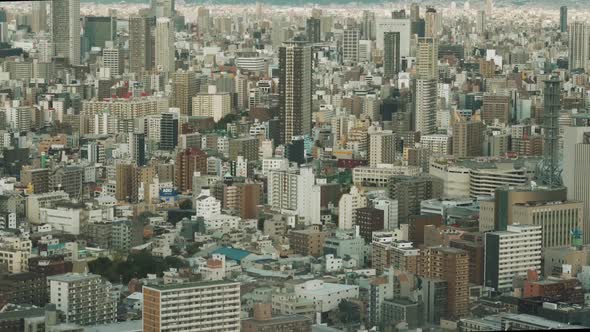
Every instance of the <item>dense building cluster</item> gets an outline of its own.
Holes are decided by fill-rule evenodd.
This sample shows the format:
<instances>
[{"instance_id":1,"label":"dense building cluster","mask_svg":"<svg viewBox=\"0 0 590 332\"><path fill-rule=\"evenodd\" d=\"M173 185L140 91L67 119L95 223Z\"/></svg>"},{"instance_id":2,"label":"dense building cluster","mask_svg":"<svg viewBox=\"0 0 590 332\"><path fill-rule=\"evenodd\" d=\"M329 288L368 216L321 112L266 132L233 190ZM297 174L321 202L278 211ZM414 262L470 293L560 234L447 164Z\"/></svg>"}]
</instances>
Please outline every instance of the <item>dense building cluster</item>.
<instances>
[{"instance_id":1,"label":"dense building cluster","mask_svg":"<svg viewBox=\"0 0 590 332\"><path fill-rule=\"evenodd\" d=\"M267 3L223 5L175 4L175 0L151 0L149 4L81 4L79 0L7 3L0 10L0 331L78 332L83 331L294 331L298 332L367 331L459 331L579 329L590 328L590 76L590 25L586 8L573 2L569 9L559 2L544 7L500 0L439 1L366 5L286 7Z\"/></svg>"}]
</instances>

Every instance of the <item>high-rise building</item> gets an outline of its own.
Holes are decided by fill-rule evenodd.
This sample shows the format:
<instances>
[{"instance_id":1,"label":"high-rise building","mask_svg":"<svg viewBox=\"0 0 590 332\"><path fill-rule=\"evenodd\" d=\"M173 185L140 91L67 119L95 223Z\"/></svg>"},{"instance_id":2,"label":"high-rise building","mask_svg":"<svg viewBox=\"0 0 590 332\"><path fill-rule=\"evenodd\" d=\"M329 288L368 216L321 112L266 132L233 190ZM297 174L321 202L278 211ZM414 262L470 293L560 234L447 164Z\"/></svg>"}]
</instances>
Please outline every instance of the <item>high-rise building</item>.
<instances>
[{"instance_id":1,"label":"high-rise building","mask_svg":"<svg viewBox=\"0 0 590 332\"><path fill-rule=\"evenodd\" d=\"M155 41L155 64L158 70L169 73L175 71L175 35L174 33L175 29L173 21L166 17L161 17L156 20Z\"/></svg>"},{"instance_id":2,"label":"high-rise building","mask_svg":"<svg viewBox=\"0 0 590 332\"><path fill-rule=\"evenodd\" d=\"M358 187L354 186L350 188L350 193L342 195L339 202L338 227L340 229L352 229L356 217L356 213L359 208L367 207L367 198L359 191Z\"/></svg>"},{"instance_id":3,"label":"high-rise building","mask_svg":"<svg viewBox=\"0 0 590 332\"><path fill-rule=\"evenodd\" d=\"M145 135L144 133L143 133L131 133L130 136L130 147L131 157L137 166L144 166L146 163Z\"/></svg>"},{"instance_id":4,"label":"high-rise building","mask_svg":"<svg viewBox=\"0 0 590 332\"><path fill-rule=\"evenodd\" d=\"M583 224L583 203L576 201L566 201L542 202L530 202L515 204L513 208L513 218L521 224L529 225L542 226L542 244L543 248L573 246L572 239L572 232L575 230L582 230Z\"/></svg>"},{"instance_id":5,"label":"high-rise building","mask_svg":"<svg viewBox=\"0 0 590 332\"><path fill-rule=\"evenodd\" d=\"M199 7L197 11L197 23L198 29L200 34L204 34L208 32L210 28L210 21L211 21L209 8L203 7Z\"/></svg>"},{"instance_id":6,"label":"high-rise building","mask_svg":"<svg viewBox=\"0 0 590 332\"><path fill-rule=\"evenodd\" d=\"M568 10L567 6L561 6L560 9L560 32L564 33L567 32L568 20Z\"/></svg>"},{"instance_id":7,"label":"high-rise building","mask_svg":"<svg viewBox=\"0 0 590 332\"><path fill-rule=\"evenodd\" d=\"M358 62L359 48L359 41L360 33L358 29L352 28L345 28L343 35L343 47L342 49L343 53L342 57L343 63L348 64L354 64Z\"/></svg>"},{"instance_id":8,"label":"high-rise building","mask_svg":"<svg viewBox=\"0 0 590 332\"><path fill-rule=\"evenodd\" d=\"M179 152L176 156L175 169L174 173L175 177L175 185L179 191L192 191L193 178L194 172L200 172L200 174L207 174L207 154L203 151L197 148L191 148Z\"/></svg>"},{"instance_id":9,"label":"high-rise building","mask_svg":"<svg viewBox=\"0 0 590 332\"><path fill-rule=\"evenodd\" d=\"M491 17L493 13L493 0L485 0L485 12L486 16Z\"/></svg>"},{"instance_id":10,"label":"high-rise building","mask_svg":"<svg viewBox=\"0 0 590 332\"><path fill-rule=\"evenodd\" d=\"M388 183L389 198L398 200L398 221L405 224L411 216L420 215L420 205L421 201L434 198L439 198L442 194L442 183L438 179L427 176L393 176Z\"/></svg>"},{"instance_id":11,"label":"high-rise building","mask_svg":"<svg viewBox=\"0 0 590 332\"><path fill-rule=\"evenodd\" d=\"M564 150L563 155L564 165L564 169L563 176L564 184L567 188L567 195L569 199L582 201L584 205L584 210L583 214L584 218L582 230L585 245L590 242L590 179L587 175L590 171L590 127L566 127L564 138Z\"/></svg>"},{"instance_id":12,"label":"high-rise building","mask_svg":"<svg viewBox=\"0 0 590 332\"><path fill-rule=\"evenodd\" d=\"M395 161L395 153L396 135L390 129L385 131L380 131L374 132L369 134L369 166L373 167L377 167L378 164L393 164Z\"/></svg>"},{"instance_id":13,"label":"high-rise building","mask_svg":"<svg viewBox=\"0 0 590 332\"><path fill-rule=\"evenodd\" d=\"M438 43L436 39L431 37L426 37L422 38L418 38L416 54L416 73L417 77L421 79L438 80Z\"/></svg>"},{"instance_id":14,"label":"high-rise building","mask_svg":"<svg viewBox=\"0 0 590 332\"><path fill-rule=\"evenodd\" d=\"M442 17L441 13L437 12L437 10L431 7L428 7L425 13L425 19L424 17L425 25L425 37L435 38L439 35L442 30Z\"/></svg>"},{"instance_id":15,"label":"high-rise building","mask_svg":"<svg viewBox=\"0 0 590 332\"><path fill-rule=\"evenodd\" d=\"M569 67L570 71L576 69L586 69L588 65L589 47L588 39L590 36L589 26L583 21L577 21L570 24L568 29L569 37Z\"/></svg>"},{"instance_id":16,"label":"high-rise building","mask_svg":"<svg viewBox=\"0 0 590 332\"><path fill-rule=\"evenodd\" d=\"M199 330L208 331L219 330L236 332L240 331L240 284L236 282L222 281L204 281L187 283L143 286L143 331L150 332L192 330Z\"/></svg>"},{"instance_id":17,"label":"high-rise building","mask_svg":"<svg viewBox=\"0 0 590 332\"><path fill-rule=\"evenodd\" d=\"M436 130L437 98L438 66L438 46L437 41L433 38L428 38L418 38L416 68L417 78L415 82L415 131L419 132L423 135L435 134Z\"/></svg>"},{"instance_id":18,"label":"high-rise building","mask_svg":"<svg viewBox=\"0 0 590 332\"><path fill-rule=\"evenodd\" d=\"M175 149L178 144L178 113L166 112L161 114L160 125L160 150L171 150Z\"/></svg>"},{"instance_id":19,"label":"high-rise building","mask_svg":"<svg viewBox=\"0 0 590 332\"><path fill-rule=\"evenodd\" d=\"M212 117L215 122L220 121L225 116L231 113L231 97L230 93L224 92L218 93L197 93L192 99L192 116L201 116Z\"/></svg>"},{"instance_id":20,"label":"high-rise building","mask_svg":"<svg viewBox=\"0 0 590 332\"><path fill-rule=\"evenodd\" d=\"M470 120L466 121L462 120L457 122L453 126L453 137L452 141L453 149L453 156L457 158L464 158L477 157L482 155L483 145L483 137L485 126L481 121L472 121Z\"/></svg>"},{"instance_id":21,"label":"high-rise building","mask_svg":"<svg viewBox=\"0 0 590 332\"><path fill-rule=\"evenodd\" d=\"M476 21L476 32L480 34L482 34L485 32L486 22L486 16L484 11L482 10L481 10L477 12Z\"/></svg>"},{"instance_id":22,"label":"high-rise building","mask_svg":"<svg viewBox=\"0 0 590 332\"><path fill-rule=\"evenodd\" d=\"M133 195L132 191L132 187L133 173L134 172L133 165L128 163L120 163L115 166L115 198L119 201L130 201Z\"/></svg>"},{"instance_id":23,"label":"high-rise building","mask_svg":"<svg viewBox=\"0 0 590 332\"><path fill-rule=\"evenodd\" d=\"M489 232L485 234L485 264L484 273L485 279L484 283L486 287L491 287L498 291L511 291L513 283L513 278L518 275L523 276L531 269L540 272L542 255L541 254L542 235L541 226L525 225L509 225L506 231Z\"/></svg>"},{"instance_id":24,"label":"high-rise building","mask_svg":"<svg viewBox=\"0 0 590 332\"><path fill-rule=\"evenodd\" d=\"M400 32L384 32L384 51L383 55L384 69L384 77L392 79L401 70L400 55Z\"/></svg>"},{"instance_id":25,"label":"high-rise building","mask_svg":"<svg viewBox=\"0 0 590 332\"><path fill-rule=\"evenodd\" d=\"M376 36L376 26L375 13L371 11L365 10L364 9L363 14L361 26L361 38L364 40L375 40Z\"/></svg>"},{"instance_id":26,"label":"high-rise building","mask_svg":"<svg viewBox=\"0 0 590 332\"><path fill-rule=\"evenodd\" d=\"M122 52L110 42L106 42L106 46L103 50L103 67L110 69L111 76L116 76L122 74L124 70L124 62Z\"/></svg>"},{"instance_id":27,"label":"high-rise building","mask_svg":"<svg viewBox=\"0 0 590 332\"><path fill-rule=\"evenodd\" d=\"M84 51L87 52L93 47L105 48L107 42L114 42L117 35L117 18L109 16L84 16Z\"/></svg>"},{"instance_id":28,"label":"high-rise building","mask_svg":"<svg viewBox=\"0 0 590 332\"><path fill-rule=\"evenodd\" d=\"M50 303L56 305L56 309L64 313L65 322L81 325L98 325L111 323L116 321L117 306L116 301L112 296L112 285L107 281L103 279L100 275L90 274L66 273L68 274L56 275L47 277L50 295Z\"/></svg>"},{"instance_id":29,"label":"high-rise building","mask_svg":"<svg viewBox=\"0 0 590 332\"><path fill-rule=\"evenodd\" d=\"M356 209L355 223L359 228L359 233L361 237L363 237L366 243L371 243L372 239L372 234L376 231L380 231L384 229L384 211L373 207L365 207Z\"/></svg>"},{"instance_id":30,"label":"high-rise building","mask_svg":"<svg viewBox=\"0 0 590 332\"><path fill-rule=\"evenodd\" d=\"M71 65L79 65L81 60L80 55L80 0L56 0L51 2L52 24L52 37L56 56L67 58Z\"/></svg>"},{"instance_id":31,"label":"high-rise building","mask_svg":"<svg viewBox=\"0 0 590 332\"><path fill-rule=\"evenodd\" d=\"M192 103L193 97L197 94L198 90L197 78L195 73L191 71L180 71L173 73L172 78L172 87L171 106L179 108L181 115L190 115L192 112Z\"/></svg>"},{"instance_id":32,"label":"high-rise building","mask_svg":"<svg viewBox=\"0 0 590 332\"><path fill-rule=\"evenodd\" d=\"M150 9L152 16L157 17L167 17L169 18L175 16L175 0L151 0Z\"/></svg>"},{"instance_id":33,"label":"high-rise building","mask_svg":"<svg viewBox=\"0 0 590 332\"><path fill-rule=\"evenodd\" d=\"M306 24L306 30L307 40L311 43L317 43L321 41L321 22L320 18L317 18L311 17L307 19Z\"/></svg>"},{"instance_id":34,"label":"high-rise building","mask_svg":"<svg viewBox=\"0 0 590 332\"><path fill-rule=\"evenodd\" d=\"M447 310L446 314L447 318L457 319L469 313L469 258L467 252L460 249L445 247L430 247L420 251L421 257L418 275L428 278L435 278L447 281Z\"/></svg>"},{"instance_id":35,"label":"high-rise building","mask_svg":"<svg viewBox=\"0 0 590 332\"><path fill-rule=\"evenodd\" d=\"M151 36L150 19L146 17L136 15L129 18L129 71L133 73L139 74L144 70L148 70L152 68L153 46Z\"/></svg>"},{"instance_id":36,"label":"high-rise building","mask_svg":"<svg viewBox=\"0 0 590 332\"><path fill-rule=\"evenodd\" d=\"M36 1L32 3L32 14L31 31L35 33L39 33L39 32L48 30L47 13L47 1Z\"/></svg>"},{"instance_id":37,"label":"high-rise building","mask_svg":"<svg viewBox=\"0 0 590 332\"><path fill-rule=\"evenodd\" d=\"M281 143L288 143L292 140L294 136L303 136L311 134L312 114L311 106L312 92L312 56L311 47L304 42L286 42L279 50L279 101L280 111L279 116L283 129L281 132Z\"/></svg>"}]
</instances>

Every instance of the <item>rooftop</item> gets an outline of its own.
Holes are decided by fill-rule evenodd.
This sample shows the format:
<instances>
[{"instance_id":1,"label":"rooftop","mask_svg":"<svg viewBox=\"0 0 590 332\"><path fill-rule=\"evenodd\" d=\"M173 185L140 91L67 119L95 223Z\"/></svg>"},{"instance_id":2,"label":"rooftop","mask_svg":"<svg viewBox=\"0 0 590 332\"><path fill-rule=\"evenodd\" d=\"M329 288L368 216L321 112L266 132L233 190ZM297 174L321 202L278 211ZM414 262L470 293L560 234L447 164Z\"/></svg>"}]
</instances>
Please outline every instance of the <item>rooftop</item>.
<instances>
[{"instance_id":1,"label":"rooftop","mask_svg":"<svg viewBox=\"0 0 590 332\"><path fill-rule=\"evenodd\" d=\"M190 288L207 287L219 285L234 285L240 283L229 281L220 280L218 281L205 281L193 282L183 283L167 284L163 284L144 286L144 287L162 291L172 290L176 290Z\"/></svg>"}]
</instances>

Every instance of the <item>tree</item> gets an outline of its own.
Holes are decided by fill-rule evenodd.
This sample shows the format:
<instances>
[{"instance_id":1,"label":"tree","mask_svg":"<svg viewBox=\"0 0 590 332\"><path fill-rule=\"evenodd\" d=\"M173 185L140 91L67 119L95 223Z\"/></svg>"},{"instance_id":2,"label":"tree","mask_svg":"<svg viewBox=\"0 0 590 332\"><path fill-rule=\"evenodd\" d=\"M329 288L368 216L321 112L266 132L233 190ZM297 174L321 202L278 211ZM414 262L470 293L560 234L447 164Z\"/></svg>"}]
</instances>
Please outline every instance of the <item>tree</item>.
<instances>
[{"instance_id":1,"label":"tree","mask_svg":"<svg viewBox=\"0 0 590 332\"><path fill-rule=\"evenodd\" d=\"M184 200L179 202L179 208L185 210L189 210L193 208L193 204L191 199L186 199Z\"/></svg>"}]
</instances>

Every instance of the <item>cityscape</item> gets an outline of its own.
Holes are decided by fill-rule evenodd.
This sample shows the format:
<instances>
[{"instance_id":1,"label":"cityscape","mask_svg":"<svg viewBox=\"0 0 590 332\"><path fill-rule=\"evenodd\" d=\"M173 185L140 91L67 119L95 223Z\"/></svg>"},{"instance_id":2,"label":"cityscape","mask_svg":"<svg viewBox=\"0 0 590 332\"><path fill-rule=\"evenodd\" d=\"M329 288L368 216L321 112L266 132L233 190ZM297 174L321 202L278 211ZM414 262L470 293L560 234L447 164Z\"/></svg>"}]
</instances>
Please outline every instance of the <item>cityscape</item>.
<instances>
[{"instance_id":1,"label":"cityscape","mask_svg":"<svg viewBox=\"0 0 590 332\"><path fill-rule=\"evenodd\" d=\"M586 0L367 0L250 0L190 1L160 0L51 0L0 2L0 332L183 332L452 332L590 329L590 74L590 9Z\"/></svg>"}]
</instances>

